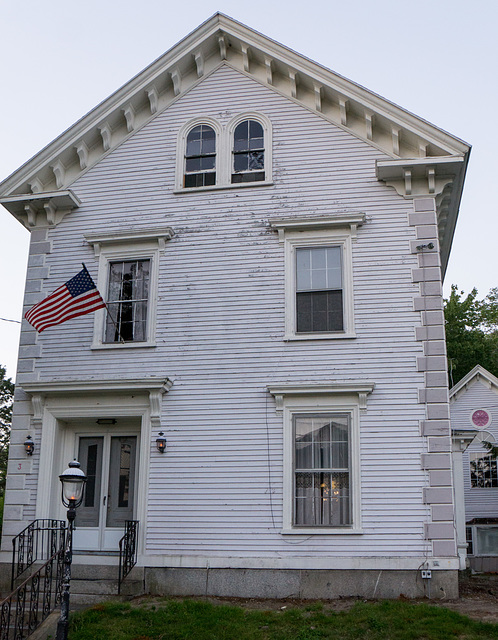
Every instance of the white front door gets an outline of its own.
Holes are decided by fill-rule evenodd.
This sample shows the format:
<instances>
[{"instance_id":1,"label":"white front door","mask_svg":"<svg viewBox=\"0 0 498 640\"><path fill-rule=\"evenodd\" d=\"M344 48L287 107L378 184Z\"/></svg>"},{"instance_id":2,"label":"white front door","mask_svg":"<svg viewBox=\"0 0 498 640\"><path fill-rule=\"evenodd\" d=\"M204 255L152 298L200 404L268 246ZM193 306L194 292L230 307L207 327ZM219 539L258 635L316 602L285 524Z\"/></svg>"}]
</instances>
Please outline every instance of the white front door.
<instances>
[{"instance_id":1,"label":"white front door","mask_svg":"<svg viewBox=\"0 0 498 640\"><path fill-rule=\"evenodd\" d=\"M136 434L126 434L118 435L115 431L102 434L77 435L78 441L78 457L82 470L88 475L83 502L77 510L75 523L74 548L78 550L107 550L118 551L119 541L123 534L125 520L134 519L136 498L137 454L137 444L138 438Z\"/></svg>"}]
</instances>

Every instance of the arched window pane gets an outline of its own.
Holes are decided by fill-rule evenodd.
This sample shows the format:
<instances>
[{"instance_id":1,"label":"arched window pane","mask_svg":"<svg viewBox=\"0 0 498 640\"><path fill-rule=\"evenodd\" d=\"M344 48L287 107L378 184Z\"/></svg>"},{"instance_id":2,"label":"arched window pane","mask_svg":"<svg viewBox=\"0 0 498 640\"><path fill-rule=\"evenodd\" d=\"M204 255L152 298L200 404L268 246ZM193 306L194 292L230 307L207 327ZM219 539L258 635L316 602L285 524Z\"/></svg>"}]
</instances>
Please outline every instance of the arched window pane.
<instances>
[{"instance_id":1,"label":"arched window pane","mask_svg":"<svg viewBox=\"0 0 498 640\"><path fill-rule=\"evenodd\" d=\"M187 140L185 160L185 168L184 187L192 187L214 185L216 181L216 135L214 130L210 126L202 124L195 127L188 133Z\"/></svg>"},{"instance_id":2,"label":"arched window pane","mask_svg":"<svg viewBox=\"0 0 498 640\"><path fill-rule=\"evenodd\" d=\"M253 120L247 120L240 123L234 130L233 153L233 166L232 183L256 181L260 181L265 179L264 165L264 134L262 125L258 122Z\"/></svg>"}]
</instances>

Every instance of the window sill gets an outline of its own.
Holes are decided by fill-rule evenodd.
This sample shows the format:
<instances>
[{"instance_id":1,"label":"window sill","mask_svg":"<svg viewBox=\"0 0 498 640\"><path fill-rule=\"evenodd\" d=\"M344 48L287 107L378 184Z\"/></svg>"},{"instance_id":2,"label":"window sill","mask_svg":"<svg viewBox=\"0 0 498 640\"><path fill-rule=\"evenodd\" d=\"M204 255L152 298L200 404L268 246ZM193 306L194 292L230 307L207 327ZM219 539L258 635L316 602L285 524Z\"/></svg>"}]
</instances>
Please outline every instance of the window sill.
<instances>
[{"instance_id":1,"label":"window sill","mask_svg":"<svg viewBox=\"0 0 498 640\"><path fill-rule=\"evenodd\" d=\"M240 183L216 185L209 186L195 187L176 189L173 190L173 194L177 195L181 194L202 192L207 191L213 191L254 187L266 187L275 185L273 181L256 181L254 182Z\"/></svg>"},{"instance_id":2,"label":"window sill","mask_svg":"<svg viewBox=\"0 0 498 640\"><path fill-rule=\"evenodd\" d=\"M92 344L91 350L107 350L137 348L152 348L157 346L155 342L128 342L126 343L100 343Z\"/></svg>"},{"instance_id":3,"label":"window sill","mask_svg":"<svg viewBox=\"0 0 498 640\"><path fill-rule=\"evenodd\" d=\"M354 339L357 337L355 333L311 333L309 334L288 334L284 335L283 340L286 341L315 340L326 340L349 339Z\"/></svg>"},{"instance_id":4,"label":"window sill","mask_svg":"<svg viewBox=\"0 0 498 640\"><path fill-rule=\"evenodd\" d=\"M279 532L283 535L349 535L353 534L358 535L365 533L362 529L357 529L345 527L343 528L317 528L312 527L308 528L299 528L283 529Z\"/></svg>"}]
</instances>

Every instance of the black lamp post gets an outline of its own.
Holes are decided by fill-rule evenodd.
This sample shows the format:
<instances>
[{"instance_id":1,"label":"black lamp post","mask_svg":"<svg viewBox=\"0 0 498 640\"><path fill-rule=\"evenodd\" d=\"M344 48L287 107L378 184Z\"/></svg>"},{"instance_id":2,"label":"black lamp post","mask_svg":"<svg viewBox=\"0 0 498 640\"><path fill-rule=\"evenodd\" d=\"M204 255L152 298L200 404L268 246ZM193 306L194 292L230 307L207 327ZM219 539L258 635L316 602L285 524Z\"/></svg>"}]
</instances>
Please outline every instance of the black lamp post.
<instances>
[{"instance_id":1,"label":"black lamp post","mask_svg":"<svg viewBox=\"0 0 498 640\"><path fill-rule=\"evenodd\" d=\"M81 505L83 497L84 489L87 478L85 474L80 468L80 463L74 459L63 473L59 477L62 484L62 503L68 509L67 514L68 525L65 544L64 569L62 588L61 613L57 627L56 640L67 640L68 634L70 586L72 555L72 537L76 512L76 508Z\"/></svg>"}]
</instances>

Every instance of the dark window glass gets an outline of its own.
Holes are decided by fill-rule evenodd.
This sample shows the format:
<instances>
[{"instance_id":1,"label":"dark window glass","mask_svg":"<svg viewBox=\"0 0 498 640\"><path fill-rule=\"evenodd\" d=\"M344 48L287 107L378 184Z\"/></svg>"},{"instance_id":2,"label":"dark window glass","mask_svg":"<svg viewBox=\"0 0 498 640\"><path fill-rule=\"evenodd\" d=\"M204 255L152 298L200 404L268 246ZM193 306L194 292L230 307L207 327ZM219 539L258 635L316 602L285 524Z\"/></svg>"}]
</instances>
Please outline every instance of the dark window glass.
<instances>
[{"instance_id":1,"label":"dark window glass","mask_svg":"<svg viewBox=\"0 0 498 640\"><path fill-rule=\"evenodd\" d=\"M189 132L187 139L185 162L184 187L197 187L214 185L216 181L216 135L214 130L207 125L198 125Z\"/></svg>"},{"instance_id":2,"label":"dark window glass","mask_svg":"<svg viewBox=\"0 0 498 640\"><path fill-rule=\"evenodd\" d=\"M265 179L264 164L264 134L262 125L259 122L251 120L246 120L237 125L234 132L233 153L233 166L232 183L260 181Z\"/></svg>"},{"instance_id":3,"label":"dark window glass","mask_svg":"<svg viewBox=\"0 0 498 640\"><path fill-rule=\"evenodd\" d=\"M118 507L128 507L129 498L130 478L131 445L121 443L120 452L119 488L118 489Z\"/></svg>"},{"instance_id":4,"label":"dark window glass","mask_svg":"<svg viewBox=\"0 0 498 640\"><path fill-rule=\"evenodd\" d=\"M470 465L471 487L476 488L498 488L498 476L497 459L491 456L473 452L474 453L470 453Z\"/></svg>"},{"instance_id":5,"label":"dark window glass","mask_svg":"<svg viewBox=\"0 0 498 640\"><path fill-rule=\"evenodd\" d=\"M341 247L312 247L296 249L296 331L301 333L320 332L335 332L344 330L343 307L342 264Z\"/></svg>"},{"instance_id":6,"label":"dark window glass","mask_svg":"<svg viewBox=\"0 0 498 640\"><path fill-rule=\"evenodd\" d=\"M97 462L98 444L88 446L87 461L87 467L86 471L87 479L85 489L84 507L93 507L95 503L96 472L97 468Z\"/></svg>"},{"instance_id":7,"label":"dark window glass","mask_svg":"<svg viewBox=\"0 0 498 640\"><path fill-rule=\"evenodd\" d=\"M105 342L118 342L147 341L147 311L148 303L150 260L127 261L111 262L109 266L109 277Z\"/></svg>"}]
</instances>

